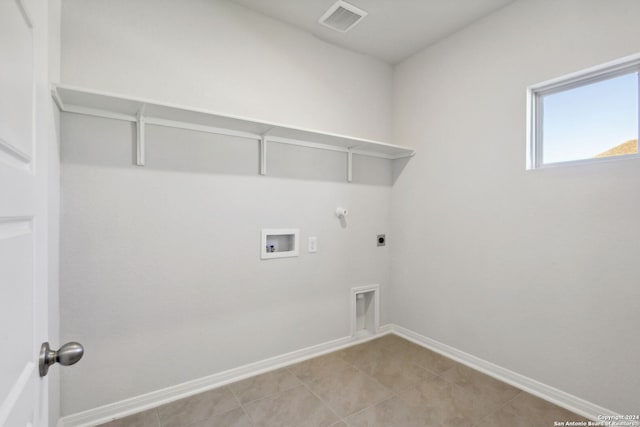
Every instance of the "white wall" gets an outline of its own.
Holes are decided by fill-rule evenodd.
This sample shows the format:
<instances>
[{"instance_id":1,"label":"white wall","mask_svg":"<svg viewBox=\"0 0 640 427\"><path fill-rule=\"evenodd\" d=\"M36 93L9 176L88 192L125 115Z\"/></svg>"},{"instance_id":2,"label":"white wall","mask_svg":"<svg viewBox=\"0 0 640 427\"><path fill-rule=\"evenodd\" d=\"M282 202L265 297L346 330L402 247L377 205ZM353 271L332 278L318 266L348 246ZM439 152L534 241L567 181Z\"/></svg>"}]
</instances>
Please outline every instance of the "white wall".
<instances>
[{"instance_id":1,"label":"white wall","mask_svg":"<svg viewBox=\"0 0 640 427\"><path fill-rule=\"evenodd\" d=\"M391 161L355 156L354 184L347 184L345 154L270 144L269 177L258 177L258 142L149 126L146 168L132 166L134 128L128 123L63 113L62 122L62 170L61 327L63 340L78 340L86 346L86 356L77 366L62 371L62 414L67 415L308 346L349 335L349 288L379 282L384 303L390 278L388 247L376 248L375 236L390 228ZM62 83L133 95L358 136L382 139L390 135L391 68L383 63L328 45L303 33L223 1L104 1L67 0L63 1ZM300 258L260 261L260 228L300 227L302 251ZM339 205L351 209L346 227L332 214ZM306 237L318 236L318 254L306 254ZM381 323L389 321L383 302Z\"/></svg>"},{"instance_id":2,"label":"white wall","mask_svg":"<svg viewBox=\"0 0 640 427\"><path fill-rule=\"evenodd\" d=\"M640 163L638 159L525 172L525 92L526 86L640 51L640 3L635 0L544 0L516 2L400 64L396 69L394 101L394 142L415 147L419 154L407 164L393 187L392 227L394 239L392 258L393 307L390 315L397 324L621 413L635 413L640 406L640 372L638 368L640 312L635 304L640 299L637 253L640 230L638 226Z\"/></svg>"},{"instance_id":3,"label":"white wall","mask_svg":"<svg viewBox=\"0 0 640 427\"><path fill-rule=\"evenodd\" d=\"M397 161L393 192L388 162L357 158L356 183L344 184L344 161L339 154L273 146L268 177L257 177L257 147L251 142L150 127L148 167L132 168L132 125L72 115L63 116L63 222L61 303L63 340L77 339L87 346L87 357L73 369L63 370L63 414L69 414L348 334L347 293L349 286L375 282L383 284L383 318L513 370L622 413L639 408L637 367L639 311L619 303L638 300L640 290L635 282L638 198L633 185L639 177L637 160L525 172L525 89L528 85L639 51L639 4L634 0L519 1L433 46L396 67L393 104L390 66L338 48L225 1L63 0L63 83L369 138L387 139L394 121L394 142L416 147L419 154L409 162ZM263 227L301 227L303 246L307 235L318 235L320 253L287 260L259 262L258 231ZM330 215L338 203L352 210L346 229ZM389 248L371 246L370 237L391 227ZM389 251L393 247L393 303L389 311ZM124 361L117 358L125 346L132 355ZM392 224L389 219L389 201L393 201Z\"/></svg>"},{"instance_id":4,"label":"white wall","mask_svg":"<svg viewBox=\"0 0 640 427\"><path fill-rule=\"evenodd\" d=\"M288 146L270 145L270 177L257 177L258 143L184 131L148 127L147 167L132 166L133 129L131 124L64 113L62 125L63 154L62 316L63 339L83 342L87 356L72 369L63 370L63 415L119 400L349 335L349 288L379 282L386 297L389 274L388 247L376 248L375 237L389 228L390 185L367 185L356 175L354 184L345 184L345 154L304 149L303 154ZM260 261L260 228L293 228L301 228L301 251L299 258ZM358 158L355 167L360 170L365 167L390 180L391 166L388 160ZM345 229L334 215L336 206L346 206L351 210ZM306 253L307 236L318 236L318 254ZM295 178L284 164L295 161L300 168ZM322 175L303 180L308 170Z\"/></svg>"},{"instance_id":5,"label":"white wall","mask_svg":"<svg viewBox=\"0 0 640 427\"><path fill-rule=\"evenodd\" d=\"M312 128L374 139L389 139L391 130L391 67L380 61L330 45L305 32L289 27L225 0L108 0L63 0L63 35L62 81L69 84L191 106L293 126Z\"/></svg>"}]
</instances>

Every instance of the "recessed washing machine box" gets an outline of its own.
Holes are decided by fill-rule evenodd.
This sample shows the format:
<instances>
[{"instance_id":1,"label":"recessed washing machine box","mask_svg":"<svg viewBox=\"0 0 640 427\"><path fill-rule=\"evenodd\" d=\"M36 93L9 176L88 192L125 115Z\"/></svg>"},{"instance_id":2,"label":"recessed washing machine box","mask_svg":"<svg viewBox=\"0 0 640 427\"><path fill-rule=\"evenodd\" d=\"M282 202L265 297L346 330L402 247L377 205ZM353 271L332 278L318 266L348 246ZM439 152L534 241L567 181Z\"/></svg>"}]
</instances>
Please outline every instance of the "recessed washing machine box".
<instances>
[{"instance_id":1,"label":"recessed washing machine box","mask_svg":"<svg viewBox=\"0 0 640 427\"><path fill-rule=\"evenodd\" d=\"M262 229L261 250L261 259L269 259L291 257L297 257L299 254L299 229Z\"/></svg>"}]
</instances>

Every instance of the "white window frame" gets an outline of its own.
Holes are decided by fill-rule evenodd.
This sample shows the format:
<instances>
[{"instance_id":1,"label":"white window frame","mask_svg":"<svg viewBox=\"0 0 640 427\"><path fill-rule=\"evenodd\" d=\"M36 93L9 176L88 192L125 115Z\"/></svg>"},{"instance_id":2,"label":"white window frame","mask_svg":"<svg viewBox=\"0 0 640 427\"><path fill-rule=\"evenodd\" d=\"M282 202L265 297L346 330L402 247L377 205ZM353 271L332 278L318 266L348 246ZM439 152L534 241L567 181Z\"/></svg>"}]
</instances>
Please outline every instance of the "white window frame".
<instances>
[{"instance_id":1,"label":"white window frame","mask_svg":"<svg viewBox=\"0 0 640 427\"><path fill-rule=\"evenodd\" d=\"M543 164L543 109L541 100L545 96L613 78L635 72L640 72L640 54L636 54L574 73L533 85L527 88L527 151L526 166L527 170L579 164L589 164L624 159L640 158L640 154L573 160ZM640 83L638 98L640 103ZM640 138L640 128L638 132Z\"/></svg>"}]
</instances>

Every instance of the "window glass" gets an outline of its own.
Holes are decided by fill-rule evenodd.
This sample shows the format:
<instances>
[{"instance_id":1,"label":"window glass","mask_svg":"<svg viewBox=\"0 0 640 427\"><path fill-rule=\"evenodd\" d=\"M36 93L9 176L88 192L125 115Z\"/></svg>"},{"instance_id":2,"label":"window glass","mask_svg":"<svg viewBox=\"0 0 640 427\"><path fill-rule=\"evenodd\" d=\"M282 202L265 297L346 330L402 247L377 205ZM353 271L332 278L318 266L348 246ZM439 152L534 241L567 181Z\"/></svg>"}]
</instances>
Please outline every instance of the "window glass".
<instances>
[{"instance_id":1,"label":"window glass","mask_svg":"<svg viewBox=\"0 0 640 427\"><path fill-rule=\"evenodd\" d=\"M638 153L639 112L638 105L639 90L638 85L639 78L638 71L563 91L546 95L540 97L542 118L542 131L541 135L542 145L542 164L554 163L634 154Z\"/></svg>"}]
</instances>

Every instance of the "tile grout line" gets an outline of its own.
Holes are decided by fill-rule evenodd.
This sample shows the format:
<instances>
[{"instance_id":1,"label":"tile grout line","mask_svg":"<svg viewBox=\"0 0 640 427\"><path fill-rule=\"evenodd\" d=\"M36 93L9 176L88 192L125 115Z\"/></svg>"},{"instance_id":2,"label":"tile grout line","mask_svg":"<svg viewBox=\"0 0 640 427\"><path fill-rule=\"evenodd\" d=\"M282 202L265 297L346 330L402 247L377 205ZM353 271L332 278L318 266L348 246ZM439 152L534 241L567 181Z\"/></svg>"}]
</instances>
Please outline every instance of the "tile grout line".
<instances>
[{"instance_id":1,"label":"tile grout line","mask_svg":"<svg viewBox=\"0 0 640 427\"><path fill-rule=\"evenodd\" d=\"M241 406L256 402L261 400L279 395L285 392L300 386L304 384L302 382L299 384L297 384L290 387L285 388L264 396L242 403L239 399L240 398L236 397L240 403Z\"/></svg>"},{"instance_id":2,"label":"tile grout line","mask_svg":"<svg viewBox=\"0 0 640 427\"><path fill-rule=\"evenodd\" d=\"M293 372L290 372L299 379L306 388L315 396L319 399L342 421L346 424L350 425L345 419L355 414L363 411L369 408L386 401L396 397L397 393L380 383L374 378L364 372L356 366L337 355L334 355L343 362L379 385L390 392L390 395L378 401L367 406L344 417L340 417L327 402L311 390L307 383L301 379ZM360 345L364 345L367 343L359 344Z\"/></svg>"},{"instance_id":3,"label":"tile grout line","mask_svg":"<svg viewBox=\"0 0 640 427\"><path fill-rule=\"evenodd\" d=\"M352 367L365 376L378 384L386 390L390 391L390 395L378 401L366 406L360 410L356 411L345 418L358 414L376 406L399 396L403 392L407 390L415 384L410 385L406 387L401 390L395 391L384 385L358 367L354 364L346 360L340 356L336 356L348 365ZM439 375L427 369L420 366L413 362L409 362L418 368L436 376ZM376 340L374 340L369 342L361 344L359 345L366 345ZM342 420L349 426L350 424L344 419ZM377 349L373 349L374 351L378 351ZM387 355L382 354L383 357ZM358 346L354 346L353 348Z\"/></svg>"},{"instance_id":4,"label":"tile grout line","mask_svg":"<svg viewBox=\"0 0 640 427\"><path fill-rule=\"evenodd\" d=\"M324 405L337 417L339 421L336 421L334 424L338 423L340 421L346 422L343 417L337 414L333 408L323 399L311 390L311 388L299 377L291 370L287 367L287 369L304 387Z\"/></svg>"},{"instance_id":5,"label":"tile grout line","mask_svg":"<svg viewBox=\"0 0 640 427\"><path fill-rule=\"evenodd\" d=\"M411 361L410 364L427 373L433 375L432 379L439 378L446 382L446 383L464 390L464 387L461 386L443 376L447 372L455 368L455 365L440 372L429 369L415 362ZM387 398L383 399L349 415L349 416L356 415L387 401L397 397L405 391L416 385L417 384L413 384L395 392L389 389L393 393ZM481 418L478 422L497 412L518 396L521 392L518 388L519 392L516 395L509 399L493 411ZM369 378L371 378L379 384L388 389L387 387L381 384L374 378L373 378L357 366L341 357L337 356L347 364L351 366ZM391 357L395 357L395 353L388 356ZM343 419L344 422L350 425L347 421ZM446 360L452 360L443 356ZM475 421L472 425L476 425ZM452 361L452 362L456 363L458 362ZM418 377L418 382L420 382Z\"/></svg>"},{"instance_id":6,"label":"tile grout line","mask_svg":"<svg viewBox=\"0 0 640 427\"><path fill-rule=\"evenodd\" d=\"M212 414L210 417L203 419L194 421L186 425L185 427L189 427L206 421L213 417L222 416L242 407L239 400L231 388L225 385L213 390L228 389L234 399L235 399L239 406L216 414ZM204 393L199 393L192 396L197 396ZM252 419L249 416L249 420L253 423ZM159 416L158 411L155 412L158 413L158 418ZM159 426L162 427L162 425Z\"/></svg>"},{"instance_id":7,"label":"tile grout line","mask_svg":"<svg viewBox=\"0 0 640 427\"><path fill-rule=\"evenodd\" d=\"M371 407L375 406L378 404L395 397L398 394L392 390L381 383L376 379L362 370L362 369L352 363L349 362L342 357L336 355L338 358L351 367L386 390L390 392L390 395L382 399L367 406L361 410L348 415L349 416L353 415ZM359 345L365 345L368 343L373 342L371 341Z\"/></svg>"},{"instance_id":8,"label":"tile grout line","mask_svg":"<svg viewBox=\"0 0 640 427\"><path fill-rule=\"evenodd\" d=\"M327 402L311 390L311 388L305 383L303 383L303 386L314 396L338 418L338 419L339 420L332 424L335 424L339 422L339 421L343 421L344 423L344 418L339 415Z\"/></svg>"},{"instance_id":9,"label":"tile grout line","mask_svg":"<svg viewBox=\"0 0 640 427\"><path fill-rule=\"evenodd\" d=\"M246 408L242 405L240 405L240 408L243 412L253 427L257 426L256 425L254 420L252 416L247 412Z\"/></svg>"},{"instance_id":10,"label":"tile grout line","mask_svg":"<svg viewBox=\"0 0 640 427\"><path fill-rule=\"evenodd\" d=\"M162 427L162 423L160 417L157 407L152 409L155 415L157 421L157 425L158 427Z\"/></svg>"},{"instance_id":11,"label":"tile grout line","mask_svg":"<svg viewBox=\"0 0 640 427\"><path fill-rule=\"evenodd\" d=\"M518 392L515 395L503 402L497 405L496 409L483 416L472 424L474 426L493 415L499 412L520 395L523 391L516 387L511 386ZM447 379L444 375L447 372L456 368L454 366L442 372L441 374L437 376L447 383L454 387L462 389L466 389L466 387L458 384L455 381ZM478 373L484 376L490 377L472 368L466 367L475 373ZM504 382L493 379L499 382L505 384Z\"/></svg>"},{"instance_id":12,"label":"tile grout line","mask_svg":"<svg viewBox=\"0 0 640 427\"><path fill-rule=\"evenodd\" d=\"M401 390L395 391L387 387L365 372L357 366L343 359L342 357L338 356L340 359L380 385L391 392L390 396L372 404L363 409L363 410L377 405L401 394L405 391L414 386L420 381L420 379L414 384L409 385ZM434 376L434 378L442 376L438 373L424 367L414 362L408 362L413 366L418 368L423 371ZM447 371L453 368L453 366L446 370ZM361 345L365 345L368 343L363 343ZM391 355L388 357L392 357L396 355ZM358 411L353 414L361 412L362 411ZM369 343L375 341L375 340L368 342ZM444 373L445 371L441 372Z\"/></svg>"},{"instance_id":13,"label":"tile grout line","mask_svg":"<svg viewBox=\"0 0 640 427\"><path fill-rule=\"evenodd\" d=\"M369 409L396 398L400 399L400 395L411 388L417 385L420 381L419 377L417 382L409 385L397 391L394 391L390 389L391 393L389 396L377 402L371 404L349 415L349 417L354 415L359 414ZM412 362L411 363L412 365L434 376L429 380L436 378L440 378L440 375L435 373ZM349 427L351 425L345 420L345 421Z\"/></svg>"},{"instance_id":14,"label":"tile grout line","mask_svg":"<svg viewBox=\"0 0 640 427\"><path fill-rule=\"evenodd\" d=\"M346 418L359 414L369 409L379 405L390 400L394 399L398 397L398 394L396 393L378 402L368 405L360 410L359 410L348 415L348 417L345 417L345 420L343 420L349 427L350 425L346 420Z\"/></svg>"},{"instance_id":15,"label":"tile grout line","mask_svg":"<svg viewBox=\"0 0 640 427\"><path fill-rule=\"evenodd\" d=\"M514 396L508 399L503 403L498 405L496 409L483 416L478 420L473 422L472 427L476 426L480 422L495 414L508 405L512 401L522 393L523 391L515 387L512 387L518 391ZM446 378L443 374L456 367L454 366L435 376L441 379L451 386L456 387L460 389L465 389L465 387L457 384L453 381ZM472 370L475 372L479 372L480 371Z\"/></svg>"},{"instance_id":16,"label":"tile grout line","mask_svg":"<svg viewBox=\"0 0 640 427\"><path fill-rule=\"evenodd\" d=\"M339 356L336 356L340 359L345 363L355 369L359 372L379 385L390 392L392 396L395 395L395 392L381 383L376 379L371 376L355 365L347 361L343 358ZM376 405L376 404L386 400L388 400L385 398L371 405L372 406ZM364 345L368 343L367 341L367 343L359 344L360 345Z\"/></svg>"},{"instance_id":17,"label":"tile grout line","mask_svg":"<svg viewBox=\"0 0 640 427\"><path fill-rule=\"evenodd\" d=\"M381 347L374 346L368 347L371 342L361 343L347 349L352 349L362 345L362 353L349 354L343 349L260 374L253 376L257 377L281 370L297 381L297 383L255 399L242 403L239 393L235 392L231 386L245 380L237 381L218 388L225 389L232 395L238 406L234 408L215 415L223 415L240 408L243 413L249 420L251 426L256 427L258 422L248 411L247 406L255 402L267 399L274 399L286 392L298 388L303 387L337 418L329 427L343 423L348 426L353 426L346 419L367 411L393 399L401 399L399 396L423 382L422 373L428 374L429 381L439 379L456 389L468 391L473 394L475 389L473 386L474 382L463 381L463 385L454 382L455 377L465 381L465 376L455 375L451 378L444 376L449 372L456 369L457 362L443 356L446 360L450 360L456 364L439 373L423 366L408 358L402 360L404 355L402 347L398 347L395 353L396 346L392 345ZM307 381L303 380L292 368L306 362L331 355L336 359L328 359L353 369L352 373L357 373L381 387L390 394L367 405L363 408L341 417L327 401L314 392L310 386L318 380L326 378L334 369L325 372L321 370L321 375L315 376L310 375ZM380 369L379 362L385 358L396 359L400 360L401 366L410 366L420 371L410 370L405 372L405 368L401 368L401 372L409 374L410 384L395 390L396 382L392 383L393 388L384 385L374 377L363 370L360 366L369 367L373 364L373 373L379 373ZM470 419L472 426L476 426L500 412L525 392L516 387L512 387L518 392L500 404L499 400L494 409L480 418ZM158 407L153 407L153 411L156 427L163 427L164 424ZM469 367L473 373L478 373L483 376L487 376L481 372ZM204 420L199 420L187 425L192 426ZM346 356L353 356L350 361L345 359ZM278 380L275 387L279 387ZM500 384L505 382L497 380Z\"/></svg>"},{"instance_id":18,"label":"tile grout line","mask_svg":"<svg viewBox=\"0 0 640 427\"><path fill-rule=\"evenodd\" d=\"M476 422L475 421L474 426L493 415L497 414L499 412L524 392L522 390L518 389L519 391L516 395L506 401L501 405L499 406L493 411L481 418Z\"/></svg>"},{"instance_id":19,"label":"tile grout line","mask_svg":"<svg viewBox=\"0 0 640 427\"><path fill-rule=\"evenodd\" d=\"M350 426L346 419L347 418L360 413L376 406L397 397L400 394L416 384L409 385L401 390L395 391L379 382L379 381L364 371L356 365L346 360L342 356L335 354L335 356L349 366L353 368L367 378L371 380L390 392L390 394L384 398L380 400L370 404L359 410L347 415L340 420L349 426ZM418 367L418 368L436 376L438 375L412 362L413 365ZM358 345L366 345L371 342L367 342ZM355 348L357 345L349 348ZM324 402L319 396L317 397ZM342 352L339 351L335 353Z\"/></svg>"},{"instance_id":20,"label":"tile grout line","mask_svg":"<svg viewBox=\"0 0 640 427\"><path fill-rule=\"evenodd\" d=\"M233 396L236 400L240 408L248 419L252 426L255 427L255 422L252 416L248 413L246 409L232 388L228 385L224 387L228 388Z\"/></svg>"}]
</instances>

